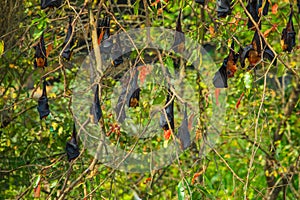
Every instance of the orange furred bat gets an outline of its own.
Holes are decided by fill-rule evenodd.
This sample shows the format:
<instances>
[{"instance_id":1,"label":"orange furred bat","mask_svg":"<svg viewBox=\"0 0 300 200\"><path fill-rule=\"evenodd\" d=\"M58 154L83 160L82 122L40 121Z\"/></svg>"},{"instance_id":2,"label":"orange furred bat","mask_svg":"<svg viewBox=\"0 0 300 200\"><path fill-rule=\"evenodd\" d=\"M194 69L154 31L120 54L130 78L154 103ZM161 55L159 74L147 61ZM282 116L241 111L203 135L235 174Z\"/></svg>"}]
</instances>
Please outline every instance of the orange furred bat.
<instances>
[{"instance_id":1,"label":"orange furred bat","mask_svg":"<svg viewBox=\"0 0 300 200\"><path fill-rule=\"evenodd\" d=\"M172 99L172 94L170 90L168 90L167 98L166 103L167 106L166 107L163 112L160 117L160 125L164 131L164 136L167 141L169 139L171 134L171 130L174 130L174 98L170 103L171 97ZM164 111L166 112L167 117L166 119L165 115ZM169 126L170 123L170 128Z\"/></svg>"},{"instance_id":2,"label":"orange furred bat","mask_svg":"<svg viewBox=\"0 0 300 200\"><path fill-rule=\"evenodd\" d=\"M215 74L214 78L213 79L213 83L216 88L226 88L228 87L227 80L228 78L232 78L237 70L237 66L236 65L238 58L238 54L234 52L234 41L233 39L231 46L229 55L225 58L221 67Z\"/></svg>"},{"instance_id":3,"label":"orange furred bat","mask_svg":"<svg viewBox=\"0 0 300 200\"><path fill-rule=\"evenodd\" d=\"M42 68L47 67L47 55L45 45L44 38L43 34L42 34L37 45L35 47L35 55L34 66L35 68L40 67Z\"/></svg>"},{"instance_id":4,"label":"orange furred bat","mask_svg":"<svg viewBox=\"0 0 300 200\"><path fill-rule=\"evenodd\" d=\"M248 68L250 69L257 65L262 59L268 59L271 63L275 57L275 55L273 51L267 46L263 38L259 35L257 31L255 33L251 44L246 46L246 47L241 49L240 52L240 62L242 67L245 67L245 60L247 59L249 62L249 66ZM275 59L273 63L275 66L277 62L277 59Z\"/></svg>"}]
</instances>

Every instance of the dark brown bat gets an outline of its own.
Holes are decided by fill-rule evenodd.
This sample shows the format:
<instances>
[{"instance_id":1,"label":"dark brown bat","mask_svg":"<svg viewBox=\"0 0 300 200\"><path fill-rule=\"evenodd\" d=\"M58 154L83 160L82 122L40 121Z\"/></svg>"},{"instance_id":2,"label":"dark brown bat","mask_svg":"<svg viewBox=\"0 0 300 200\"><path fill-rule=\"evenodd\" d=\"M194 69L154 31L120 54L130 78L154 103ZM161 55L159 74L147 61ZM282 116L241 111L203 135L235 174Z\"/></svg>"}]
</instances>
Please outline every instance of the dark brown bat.
<instances>
[{"instance_id":1,"label":"dark brown bat","mask_svg":"<svg viewBox=\"0 0 300 200\"><path fill-rule=\"evenodd\" d=\"M37 107L40 117L40 119L46 118L50 113L50 111L48 101L46 87L46 82L44 79L43 84L43 91L41 96L38 100L38 107Z\"/></svg>"},{"instance_id":2,"label":"dark brown bat","mask_svg":"<svg viewBox=\"0 0 300 200\"><path fill-rule=\"evenodd\" d=\"M275 54L274 53L266 44L263 38L259 36L258 32L256 31L255 33L251 44L240 50L240 62L242 67L245 67L245 61L247 58L249 62L249 66L248 68L250 69L257 65L262 58L271 61L275 58ZM275 66L277 62L277 59L275 59L275 61L273 63Z\"/></svg>"},{"instance_id":3,"label":"dark brown bat","mask_svg":"<svg viewBox=\"0 0 300 200\"><path fill-rule=\"evenodd\" d=\"M65 48L63 52L62 55L66 60L70 60L72 53L75 42L74 41L74 34L71 39L71 36L73 31L72 24L72 18L73 17L69 16L69 24L67 34L65 40L63 44L63 48L64 46Z\"/></svg>"},{"instance_id":4,"label":"dark brown bat","mask_svg":"<svg viewBox=\"0 0 300 200\"><path fill-rule=\"evenodd\" d=\"M184 35L182 29L181 20L182 10L180 10L177 20L176 25L176 30L174 38L174 42L172 46L172 49L177 53L182 53L184 51L185 45L185 40Z\"/></svg>"},{"instance_id":5,"label":"dark brown bat","mask_svg":"<svg viewBox=\"0 0 300 200\"><path fill-rule=\"evenodd\" d=\"M44 38L43 34L42 34L37 45L35 47L35 55L34 66L35 68L40 67L45 68L43 67L47 67L47 57L45 45Z\"/></svg>"},{"instance_id":6,"label":"dark brown bat","mask_svg":"<svg viewBox=\"0 0 300 200\"><path fill-rule=\"evenodd\" d=\"M190 134L190 133L188 129L188 122L187 109L186 111L187 107L185 104L184 115L184 119L183 119L181 124L179 128L178 127L178 132L177 136L180 141L182 151L183 150L184 150L189 147L191 143Z\"/></svg>"},{"instance_id":7,"label":"dark brown bat","mask_svg":"<svg viewBox=\"0 0 300 200\"><path fill-rule=\"evenodd\" d=\"M169 105L163 110L165 110L167 117L166 119L164 111L161 113L160 120L160 125L164 131L165 138L168 139L169 139L171 131L171 129L174 130L174 98L171 102L172 94L172 93L169 89L168 91L166 103L166 105ZM170 128L168 124L168 122L170 124Z\"/></svg>"},{"instance_id":8,"label":"dark brown bat","mask_svg":"<svg viewBox=\"0 0 300 200\"><path fill-rule=\"evenodd\" d=\"M96 125L97 124L102 116L102 111L100 103L99 94L99 85L97 84L94 96L94 98L90 112L93 117L93 121Z\"/></svg>"},{"instance_id":9,"label":"dark brown bat","mask_svg":"<svg viewBox=\"0 0 300 200\"><path fill-rule=\"evenodd\" d=\"M234 52L234 39L232 42L230 51L228 56L225 58L221 67L216 73L213 79L213 83L216 88L228 88L227 79L233 77L235 73L237 70L237 66L236 66L238 58L238 54Z\"/></svg>"},{"instance_id":10,"label":"dark brown bat","mask_svg":"<svg viewBox=\"0 0 300 200\"><path fill-rule=\"evenodd\" d=\"M46 9L48 7L52 7L50 8L55 7L60 7L62 2L62 0L41 0L41 9Z\"/></svg>"},{"instance_id":11,"label":"dark brown bat","mask_svg":"<svg viewBox=\"0 0 300 200\"><path fill-rule=\"evenodd\" d=\"M291 10L288 22L286 26L287 27L283 29L281 39L281 46L283 51L286 51L291 52L293 48L296 44L295 39L296 41L296 33L293 24L293 19L292 21L293 13L293 7L291 4Z\"/></svg>"},{"instance_id":12,"label":"dark brown bat","mask_svg":"<svg viewBox=\"0 0 300 200\"><path fill-rule=\"evenodd\" d=\"M226 16L231 14L231 0L217 0L217 14L218 18L222 18L226 17Z\"/></svg>"},{"instance_id":13,"label":"dark brown bat","mask_svg":"<svg viewBox=\"0 0 300 200\"><path fill-rule=\"evenodd\" d=\"M251 15L254 21L257 23L259 22L259 25L258 23L259 28L261 27L261 23L259 21L261 16L261 15L265 15L264 16L268 14L269 2L269 0L266 0L264 7L263 6L263 0L250 0L248 3L247 7L246 7L248 11ZM251 19L249 17L248 22L248 29L253 30L255 30L255 27Z\"/></svg>"},{"instance_id":14,"label":"dark brown bat","mask_svg":"<svg viewBox=\"0 0 300 200\"><path fill-rule=\"evenodd\" d=\"M125 110L125 106L131 107L135 108L135 107L139 106L140 94L140 89L138 86L138 79L139 71L136 69L132 69L124 76L122 86L122 91L118 99L117 105L115 109L115 110L117 117L118 122L121 123L125 120L126 116Z\"/></svg>"},{"instance_id":15,"label":"dark brown bat","mask_svg":"<svg viewBox=\"0 0 300 200\"><path fill-rule=\"evenodd\" d=\"M74 159L78 157L80 153L79 150L77 139L77 134L76 130L75 123L74 123L72 136L70 140L71 141L67 141L66 148L67 157L69 162Z\"/></svg>"}]
</instances>

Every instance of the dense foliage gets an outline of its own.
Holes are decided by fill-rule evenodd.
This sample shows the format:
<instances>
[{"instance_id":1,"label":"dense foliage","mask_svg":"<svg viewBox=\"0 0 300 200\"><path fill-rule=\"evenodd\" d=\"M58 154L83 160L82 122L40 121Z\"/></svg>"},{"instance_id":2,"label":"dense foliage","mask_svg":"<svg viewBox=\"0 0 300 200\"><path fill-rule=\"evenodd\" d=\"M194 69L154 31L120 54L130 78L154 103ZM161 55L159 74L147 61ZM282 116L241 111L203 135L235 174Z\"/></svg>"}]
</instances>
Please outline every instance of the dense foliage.
<instances>
[{"instance_id":1,"label":"dense foliage","mask_svg":"<svg viewBox=\"0 0 300 200\"><path fill-rule=\"evenodd\" d=\"M300 57L300 16L296 0L270 1L268 14L261 17L261 33L277 56L277 64L272 66L272 61L268 60L253 68L248 68L249 63L243 68L237 62L238 68L233 78L228 79L228 88L220 90L226 93L225 117L218 119L223 126L215 139L215 146L210 146L205 143L206 138L210 138L207 121L210 115L210 101L205 98L208 91L202 74L187 72L188 80L196 94L200 113L198 123L195 124L196 136L189 148L182 153L173 163L159 170L155 170L144 173L127 173L108 167L94 159L79 140L80 156L69 163L65 150L66 144L72 136L75 112L72 108L72 95L76 74L85 57L95 48L93 32L102 19L110 16L110 35L116 34L133 28L144 28L148 26L169 28L175 30L178 14L182 8L182 32L203 46L216 64L217 68L212 68L212 74L216 72L229 52L231 43L235 41L235 53L252 42L255 30L248 30L247 1L235 0L231 3L232 12L222 18L218 18L216 1L208 0L202 5L193 0L183 1L161 1L157 0L117 1L65 0L57 7L41 9L40 0L16 1L3 0L0 4L2 9L0 21L0 69L0 127L0 199L18 198L31 199L32 197L70 199L88 198L99 199L178 199L300 199L300 138L300 107L299 103L300 89L299 72ZM110 106L106 100L113 92L111 87L119 84L118 74L128 68L125 57L123 64L108 71L102 86L101 107L103 111L102 125L107 131L111 130L109 137L110 141L116 141L124 149L133 142L123 129L118 129L117 120L108 117ZM136 120L141 122L144 116L149 115L145 108L152 104L165 103L166 92L149 83L148 90L140 91L146 98L139 103L140 108L129 114L141 113ZM282 30L286 27L290 13L290 2L294 8L293 20L296 37L296 43L291 52L283 52L280 43ZM41 120L37 109L38 99L42 95L44 78L47 83L47 95L51 114ZM48 67L34 67L36 47L42 34L44 38ZM142 140L136 148L141 152L159 146L165 140L163 129L160 136L156 136L150 140ZM72 19L74 44L68 47L73 52L70 60L61 57L68 44L65 41L69 25L69 15ZM175 64L167 58L162 61L167 64L171 74ZM136 51L126 57L133 60L138 56Z\"/></svg>"}]
</instances>

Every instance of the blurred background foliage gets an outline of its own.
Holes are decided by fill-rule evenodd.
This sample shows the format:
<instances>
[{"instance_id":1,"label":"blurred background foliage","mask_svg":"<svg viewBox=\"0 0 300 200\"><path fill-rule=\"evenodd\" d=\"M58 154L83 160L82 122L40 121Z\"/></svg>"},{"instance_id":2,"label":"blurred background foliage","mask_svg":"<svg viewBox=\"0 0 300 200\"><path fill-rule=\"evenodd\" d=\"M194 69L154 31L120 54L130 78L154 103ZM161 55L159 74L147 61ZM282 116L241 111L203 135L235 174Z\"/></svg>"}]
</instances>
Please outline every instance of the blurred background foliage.
<instances>
[{"instance_id":1,"label":"blurred background foliage","mask_svg":"<svg viewBox=\"0 0 300 200\"><path fill-rule=\"evenodd\" d=\"M17 198L30 199L35 197L55 199L88 167L93 158L85 151L72 165L67 161L65 150L66 141L70 139L73 126L71 104L72 84L79 66L92 47L88 11L87 7L93 10L97 20L101 20L110 11L117 21L111 20L111 35L121 32L120 24L125 30L136 27L152 26L169 28L175 30L179 9L183 8L182 25L183 33L199 42L208 52L219 67L228 54L230 42L236 38L235 52L251 42L254 32L247 29L247 17L240 3L245 1L232 1L233 9L231 14L225 18L217 18L216 1L208 0L206 7L196 3L192 0L184 1L148 1L147 12L145 12L143 1L104 1L107 10L100 6L98 1L91 1L83 8L86 2L82 0L64 0L61 7L41 10L39 0L17 1L3 0L1 4L0 31L0 95L0 126L0 195L1 199L12 199ZM67 193L66 199L87 199L88 193L92 199L224 199L258 199L271 198L267 177L273 178L277 184L273 187L281 188L275 199L300 199L299 158L300 109L298 92L295 107L286 119L285 112L290 96L299 83L300 18L296 2L292 0L270 1L269 14L262 17L262 33L272 29L265 38L279 55L280 60L277 65L270 67L264 88L264 74L239 68L233 79L229 79L229 87L226 91L226 117L220 120L225 124L215 146L211 149L206 145L208 153L204 156L200 151L205 132L201 132L202 136L193 142L192 146L181 155L179 160L160 170L142 174L127 173L113 170L100 163ZM75 36L77 44L70 62L63 60L59 57L68 25L68 15L79 15L75 25ZM286 25L290 11L289 3L294 5L294 25L296 32L296 46L291 53L282 52L280 45L281 32ZM43 32L47 49L51 49L48 59L48 66L44 69L34 69L34 47ZM45 120L40 120L36 107L38 98L41 94L42 76L47 77L49 102L51 113ZM277 147L274 158L271 156L274 143L274 135L278 127L283 135L282 139L276 142ZM281 61L296 72L292 73ZM38 184L42 191L37 195ZM278 126L284 120L284 125Z\"/></svg>"}]
</instances>

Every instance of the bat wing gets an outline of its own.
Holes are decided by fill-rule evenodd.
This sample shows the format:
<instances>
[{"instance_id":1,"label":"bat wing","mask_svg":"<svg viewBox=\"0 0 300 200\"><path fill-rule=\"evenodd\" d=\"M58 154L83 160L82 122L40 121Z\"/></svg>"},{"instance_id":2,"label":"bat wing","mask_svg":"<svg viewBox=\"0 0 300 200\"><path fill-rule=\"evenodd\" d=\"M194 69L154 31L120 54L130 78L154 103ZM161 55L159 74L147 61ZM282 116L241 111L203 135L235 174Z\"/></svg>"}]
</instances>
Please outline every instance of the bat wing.
<instances>
[{"instance_id":1,"label":"bat wing","mask_svg":"<svg viewBox=\"0 0 300 200\"><path fill-rule=\"evenodd\" d=\"M172 46L172 49L177 53L182 53L184 50L185 43L185 39L182 29L181 20L182 10L180 10L177 20L176 26L176 30L174 38L174 42Z\"/></svg>"},{"instance_id":2,"label":"bat wing","mask_svg":"<svg viewBox=\"0 0 300 200\"><path fill-rule=\"evenodd\" d=\"M254 50L252 45L247 45L246 47L240 50L240 62L242 67L244 68L245 66L245 60L248 56L249 52L252 50Z\"/></svg>"},{"instance_id":3,"label":"bat wing","mask_svg":"<svg viewBox=\"0 0 300 200\"><path fill-rule=\"evenodd\" d=\"M73 30L72 25L72 18L70 15L69 20L69 25L66 37L64 42L63 45L64 46L69 42L65 49L62 54L62 55L66 60L70 60L72 52L72 48L74 45L74 41L73 37L71 38ZM70 43L69 41L70 40L71 40Z\"/></svg>"},{"instance_id":4,"label":"bat wing","mask_svg":"<svg viewBox=\"0 0 300 200\"><path fill-rule=\"evenodd\" d=\"M168 121L171 127L171 129L175 130L174 129L174 109L173 111L174 105L174 98L170 103L171 97L171 91L168 91L167 99L166 104L168 104L169 105L165 108L166 116L167 114L167 118L165 117L165 113L162 113L160 117L160 126L165 130L169 130Z\"/></svg>"},{"instance_id":5,"label":"bat wing","mask_svg":"<svg viewBox=\"0 0 300 200\"><path fill-rule=\"evenodd\" d=\"M272 62L275 57L275 55L273 51L267 47L266 48L264 51L263 57L267 59L271 62ZM277 59L275 59L273 63L274 66L275 64L275 67L277 63Z\"/></svg>"},{"instance_id":6,"label":"bat wing","mask_svg":"<svg viewBox=\"0 0 300 200\"><path fill-rule=\"evenodd\" d=\"M42 95L38 100L38 107L37 107L40 117L40 119L46 118L50 113L50 111L48 101L46 90L46 83L44 80L43 85L43 91Z\"/></svg>"},{"instance_id":7,"label":"bat wing","mask_svg":"<svg viewBox=\"0 0 300 200\"><path fill-rule=\"evenodd\" d=\"M181 149L184 150L189 147L191 143L190 134L189 130L188 129L188 119L186 110L185 108L184 114L184 118L179 128L178 127L178 132L177 137L179 138L181 145Z\"/></svg>"},{"instance_id":8,"label":"bat wing","mask_svg":"<svg viewBox=\"0 0 300 200\"><path fill-rule=\"evenodd\" d=\"M228 87L227 80L227 72L226 67L227 61L225 61L227 59L225 59L220 69L215 73L213 80L213 85L217 88L226 88Z\"/></svg>"},{"instance_id":9,"label":"bat wing","mask_svg":"<svg viewBox=\"0 0 300 200\"><path fill-rule=\"evenodd\" d=\"M41 0L41 9L44 9L48 7L59 7L61 5L62 1L63 0Z\"/></svg>"},{"instance_id":10,"label":"bat wing","mask_svg":"<svg viewBox=\"0 0 300 200\"><path fill-rule=\"evenodd\" d=\"M94 99L91 109L91 113L93 116L94 123L97 124L102 116L102 111L100 103L99 94L99 87L97 83L96 90L94 95Z\"/></svg>"},{"instance_id":11,"label":"bat wing","mask_svg":"<svg viewBox=\"0 0 300 200\"><path fill-rule=\"evenodd\" d=\"M35 47L35 57L34 66L35 68L40 67L47 67L47 63L46 50L45 45L44 38L43 34L42 34L37 45Z\"/></svg>"},{"instance_id":12,"label":"bat wing","mask_svg":"<svg viewBox=\"0 0 300 200\"><path fill-rule=\"evenodd\" d=\"M66 147L66 151L68 159L69 162L74 159L78 157L80 153L79 150L77 139L76 140L77 134L75 124L76 123L74 123L72 136L70 141L67 142Z\"/></svg>"},{"instance_id":13,"label":"bat wing","mask_svg":"<svg viewBox=\"0 0 300 200\"><path fill-rule=\"evenodd\" d=\"M217 0L217 16L220 18L227 17L225 16L230 15L231 11L231 10L230 6L231 0Z\"/></svg>"}]
</instances>

